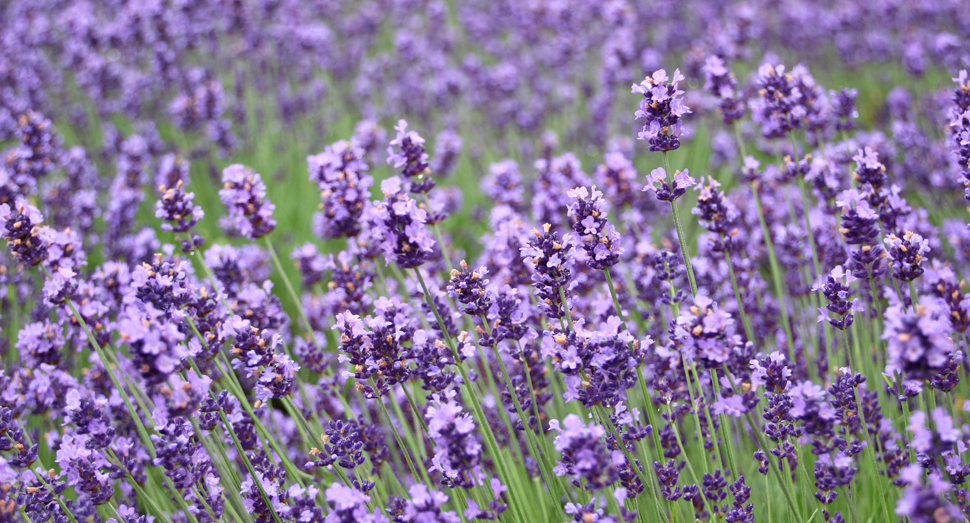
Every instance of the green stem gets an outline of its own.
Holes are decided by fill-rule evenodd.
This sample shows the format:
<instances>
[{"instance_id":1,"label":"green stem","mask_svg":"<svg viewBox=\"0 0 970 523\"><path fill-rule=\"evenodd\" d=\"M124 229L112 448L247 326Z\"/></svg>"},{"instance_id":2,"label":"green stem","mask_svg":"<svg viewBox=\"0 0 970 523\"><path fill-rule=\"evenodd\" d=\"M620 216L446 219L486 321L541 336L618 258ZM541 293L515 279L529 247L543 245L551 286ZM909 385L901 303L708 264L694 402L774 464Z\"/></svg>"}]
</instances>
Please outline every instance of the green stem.
<instances>
[{"instance_id":1,"label":"green stem","mask_svg":"<svg viewBox=\"0 0 970 523\"><path fill-rule=\"evenodd\" d=\"M691 288L692 296L696 296L698 291L696 281L692 267L687 241L676 205L675 200L671 200L670 203L671 210L675 225L681 250L682 257L685 264L687 274L689 282ZM673 185L674 175L671 171L669 164L668 154L665 150L662 154L667 179L667 183Z\"/></svg>"}]
</instances>

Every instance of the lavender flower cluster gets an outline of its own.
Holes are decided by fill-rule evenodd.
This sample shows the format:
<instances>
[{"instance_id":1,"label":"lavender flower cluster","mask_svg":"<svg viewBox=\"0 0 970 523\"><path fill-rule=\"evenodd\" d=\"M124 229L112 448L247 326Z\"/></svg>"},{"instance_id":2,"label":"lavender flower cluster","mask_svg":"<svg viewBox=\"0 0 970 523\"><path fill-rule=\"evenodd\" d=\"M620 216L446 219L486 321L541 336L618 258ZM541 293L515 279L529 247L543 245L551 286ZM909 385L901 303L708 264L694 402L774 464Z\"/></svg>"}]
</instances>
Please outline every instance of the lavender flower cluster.
<instances>
[{"instance_id":1,"label":"lavender flower cluster","mask_svg":"<svg viewBox=\"0 0 970 523\"><path fill-rule=\"evenodd\" d=\"M480 520L519 523L903 521L943 523L970 519L970 341L970 214L970 11L959 0L804 3L798 0L535 2L365 0L351 3L245 0L232 2L12 0L0 11L0 359L0 523L469 523Z\"/></svg>"}]
</instances>

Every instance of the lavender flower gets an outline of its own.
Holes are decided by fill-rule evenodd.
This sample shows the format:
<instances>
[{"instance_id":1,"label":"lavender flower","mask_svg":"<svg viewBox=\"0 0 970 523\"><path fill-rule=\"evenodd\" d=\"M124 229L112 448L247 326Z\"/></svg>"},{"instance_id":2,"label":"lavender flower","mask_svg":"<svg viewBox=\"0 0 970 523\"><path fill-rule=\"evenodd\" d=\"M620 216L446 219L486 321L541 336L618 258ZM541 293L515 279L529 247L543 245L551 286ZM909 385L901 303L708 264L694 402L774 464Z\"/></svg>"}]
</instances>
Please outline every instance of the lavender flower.
<instances>
[{"instance_id":1,"label":"lavender flower","mask_svg":"<svg viewBox=\"0 0 970 523\"><path fill-rule=\"evenodd\" d=\"M855 313L864 311L864 307L855 299L848 300L851 293L850 285L857 279L852 273L846 273L841 265L835 267L826 277L820 276L818 280L813 286L811 290L815 292L821 291L829 302L825 307L819 307L818 322L826 321L839 330L844 330L852 325ZM829 317L828 312L836 314L838 318Z\"/></svg>"},{"instance_id":2,"label":"lavender flower","mask_svg":"<svg viewBox=\"0 0 970 523\"><path fill-rule=\"evenodd\" d=\"M380 241L381 247L387 259L386 263L395 262L401 267L406 269L420 266L432 257L435 241L430 235L426 227L428 213L422 208L404 190L401 178L395 176L382 181L381 189L385 196L385 201L374 203L377 209L376 222L376 234Z\"/></svg>"},{"instance_id":3,"label":"lavender flower","mask_svg":"<svg viewBox=\"0 0 970 523\"><path fill-rule=\"evenodd\" d=\"M664 168L658 167L651 172L647 179L647 184L643 187L643 191L654 191L659 200L668 201L673 201L686 194L687 190L696 184L695 180L689 176L689 170L677 171L674 175L673 180L669 182L667 178L667 174Z\"/></svg>"},{"instance_id":4,"label":"lavender flower","mask_svg":"<svg viewBox=\"0 0 970 523\"><path fill-rule=\"evenodd\" d=\"M618 263L622 251L619 245L620 235L608 220L605 202L602 197L604 195L593 186L590 193L585 187L579 187L571 190L566 194L578 200L570 206L568 213L573 222L573 229L583 242L583 246L587 256L586 263L591 267L598 270L606 270Z\"/></svg>"},{"instance_id":5,"label":"lavender flower","mask_svg":"<svg viewBox=\"0 0 970 523\"><path fill-rule=\"evenodd\" d=\"M395 139L391 141L387 149L387 163L397 169L401 169L401 174L405 180L409 181L411 185L410 190L416 193L428 193L436 184L430 176L431 172L428 162L428 155L424 146L425 141L417 132L407 130L408 123L402 118L394 128L397 132Z\"/></svg>"},{"instance_id":6,"label":"lavender flower","mask_svg":"<svg viewBox=\"0 0 970 523\"><path fill-rule=\"evenodd\" d=\"M532 264L534 272L532 278L533 293L539 300L544 313L551 318L564 318L569 312L569 303L562 300L562 292L568 297L571 278L571 267L573 258L571 237L567 235L560 240L557 234L551 232L550 224L544 224L542 233L533 229L534 238L529 241L527 246L522 246L520 251L523 261Z\"/></svg>"},{"instance_id":7,"label":"lavender flower","mask_svg":"<svg viewBox=\"0 0 970 523\"><path fill-rule=\"evenodd\" d=\"M923 381L930 379L944 368L954 348L949 336L950 327L946 317L947 312L935 302L929 301L916 307L915 312L910 308L898 304L888 308L885 313L885 326L882 339L887 340L887 355L886 374L893 377L896 372L902 373L906 379Z\"/></svg>"},{"instance_id":8,"label":"lavender flower","mask_svg":"<svg viewBox=\"0 0 970 523\"><path fill-rule=\"evenodd\" d=\"M550 428L559 432L554 441L556 450L561 453L561 457L553 471L558 476L569 475L575 486L583 485L587 491L599 491L615 483L618 478L617 462L623 463L624 458L619 451L610 452L602 438L607 434L603 427L592 423L587 427L577 415L569 414L562 422L562 426L557 419L550 422Z\"/></svg>"},{"instance_id":9,"label":"lavender flower","mask_svg":"<svg viewBox=\"0 0 970 523\"><path fill-rule=\"evenodd\" d=\"M731 125L743 116L745 108L744 102L737 91L737 81L733 73L727 68L723 59L716 55L711 55L706 60L702 68L705 79L704 89L709 92L717 99L722 118L726 125Z\"/></svg>"},{"instance_id":10,"label":"lavender flower","mask_svg":"<svg viewBox=\"0 0 970 523\"><path fill-rule=\"evenodd\" d=\"M18 199L12 206L6 203L0 204L0 220L3 224L2 235L15 258L29 266L34 266L39 264L47 258L47 247L40 238L41 226L43 217L38 209L23 199Z\"/></svg>"},{"instance_id":11,"label":"lavender flower","mask_svg":"<svg viewBox=\"0 0 970 523\"><path fill-rule=\"evenodd\" d=\"M891 232L884 240L887 251L891 258L890 265L893 270L893 277L903 281L911 281L922 275L925 270L920 266L924 260L924 255L930 251L929 240L925 239L920 235L907 230L901 239Z\"/></svg>"},{"instance_id":12,"label":"lavender flower","mask_svg":"<svg viewBox=\"0 0 970 523\"><path fill-rule=\"evenodd\" d=\"M361 218L366 205L370 187L373 183L373 178L366 173L368 166L363 160L364 150L350 142L341 140L327 146L323 152L307 158L311 181L316 182L320 190L321 204L321 212L314 215L314 230L320 237L333 238L345 236L355 236L359 233L362 222Z\"/></svg>"},{"instance_id":13,"label":"lavender flower","mask_svg":"<svg viewBox=\"0 0 970 523\"><path fill-rule=\"evenodd\" d=\"M228 209L228 215L219 221L223 227L229 230L235 231L252 240L260 238L273 231L276 226L276 221L272 218L275 207L266 197L266 186L262 181L260 175L249 168L239 164L234 164L224 168L222 177L223 187L219 192L220 198Z\"/></svg>"},{"instance_id":14,"label":"lavender flower","mask_svg":"<svg viewBox=\"0 0 970 523\"><path fill-rule=\"evenodd\" d=\"M632 93L639 93L645 98L640 101L640 108L635 112L636 119L645 119L644 127L638 135L638 139L648 141L651 151L661 151L665 152L678 149L680 145L679 137L686 133L680 117L692 112L683 102L684 91L678 90L678 83L686 78L676 69L672 79L668 77L665 70L660 69L647 78L639 85L632 85Z\"/></svg>"}]
</instances>

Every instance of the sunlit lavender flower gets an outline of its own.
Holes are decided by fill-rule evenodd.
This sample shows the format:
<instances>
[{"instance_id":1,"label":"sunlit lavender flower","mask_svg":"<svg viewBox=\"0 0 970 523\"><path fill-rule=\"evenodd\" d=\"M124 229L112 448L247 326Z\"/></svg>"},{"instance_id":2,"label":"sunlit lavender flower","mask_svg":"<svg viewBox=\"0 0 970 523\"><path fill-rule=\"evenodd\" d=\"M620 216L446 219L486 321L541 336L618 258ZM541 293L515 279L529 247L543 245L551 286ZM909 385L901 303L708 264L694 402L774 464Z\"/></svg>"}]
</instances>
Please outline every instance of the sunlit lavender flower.
<instances>
[{"instance_id":1,"label":"sunlit lavender flower","mask_svg":"<svg viewBox=\"0 0 970 523\"><path fill-rule=\"evenodd\" d=\"M488 273L487 267L483 266L476 270L470 271L466 262L463 259L460 263L461 270L453 269L447 288L449 295L457 300L463 313L473 316L485 315L491 307L493 298L488 290L489 280L485 277Z\"/></svg>"},{"instance_id":2,"label":"sunlit lavender flower","mask_svg":"<svg viewBox=\"0 0 970 523\"><path fill-rule=\"evenodd\" d=\"M682 343L685 357L689 360L696 358L706 367L715 368L727 362L735 349L741 346L741 337L735 333L734 320L729 313L718 307L716 303L703 293L699 293L694 299L694 305L682 310L676 320L676 326L673 332L674 337Z\"/></svg>"},{"instance_id":3,"label":"sunlit lavender flower","mask_svg":"<svg viewBox=\"0 0 970 523\"><path fill-rule=\"evenodd\" d=\"M622 251L619 245L620 236L614 227L607 219L606 203L602 194L593 186L590 192L584 187L578 187L568 191L567 195L578 200L569 207L568 216L572 217L572 227L582 241L587 255L586 263L591 267L598 270L605 270L617 264Z\"/></svg>"},{"instance_id":4,"label":"sunlit lavender flower","mask_svg":"<svg viewBox=\"0 0 970 523\"><path fill-rule=\"evenodd\" d=\"M651 151L669 151L678 149L680 145L679 137L686 133L680 117L692 112L683 102L684 91L678 90L678 83L686 78L676 69L672 79L668 77L665 70L660 69L647 78L639 85L632 85L632 93L639 93L645 98L640 101L640 108L635 112L636 119L645 119L644 127L638 135L638 139L648 141Z\"/></svg>"},{"instance_id":5,"label":"sunlit lavender flower","mask_svg":"<svg viewBox=\"0 0 970 523\"><path fill-rule=\"evenodd\" d=\"M840 194L835 204L842 208L840 233L844 236L846 244L858 246L851 254L851 258L848 266L856 277L861 279L880 274L882 269L880 263L882 248L876 241L879 231L878 225L879 218L878 213L870 205L864 194L854 189L850 189Z\"/></svg>"},{"instance_id":6,"label":"sunlit lavender flower","mask_svg":"<svg viewBox=\"0 0 970 523\"><path fill-rule=\"evenodd\" d=\"M949 123L951 147L957 158L957 163L964 179L965 191L965 198L970 202L970 83L967 70L960 70L958 77L952 79L958 85L954 92L953 100L954 106L951 110Z\"/></svg>"},{"instance_id":7,"label":"sunlit lavender flower","mask_svg":"<svg viewBox=\"0 0 970 523\"><path fill-rule=\"evenodd\" d=\"M383 316L369 316L363 320L350 312L336 314L337 321L332 328L340 332L340 349L345 353L339 357L339 361L353 364L354 374L366 397L373 398L382 396L388 392L391 386L407 381L411 371L408 361L411 356L409 350L401 345L401 338L407 334Z\"/></svg>"},{"instance_id":8,"label":"sunlit lavender flower","mask_svg":"<svg viewBox=\"0 0 970 523\"><path fill-rule=\"evenodd\" d=\"M223 187L219 192L220 198L228 209L228 215L220 220L221 225L228 230L235 231L252 240L260 238L273 231L276 226L276 221L272 218L275 207L266 197L266 187L259 174L249 168L239 164L234 164L225 168L222 175Z\"/></svg>"}]
</instances>

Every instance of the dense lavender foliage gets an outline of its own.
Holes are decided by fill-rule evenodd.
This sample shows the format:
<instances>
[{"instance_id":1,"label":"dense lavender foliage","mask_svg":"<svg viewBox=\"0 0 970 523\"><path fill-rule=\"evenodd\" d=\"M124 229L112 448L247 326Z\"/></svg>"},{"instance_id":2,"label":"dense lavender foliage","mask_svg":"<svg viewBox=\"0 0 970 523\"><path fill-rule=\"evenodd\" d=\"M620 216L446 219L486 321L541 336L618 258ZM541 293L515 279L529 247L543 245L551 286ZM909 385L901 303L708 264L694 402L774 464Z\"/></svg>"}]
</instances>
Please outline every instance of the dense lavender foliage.
<instances>
[{"instance_id":1,"label":"dense lavender foliage","mask_svg":"<svg viewBox=\"0 0 970 523\"><path fill-rule=\"evenodd\" d=\"M516 523L955 521L970 519L970 366L970 290L970 9L964 1L649 0L561 1L325 0L146 1L14 0L0 5L0 387L0 523L469 523L480 519Z\"/></svg>"}]
</instances>

